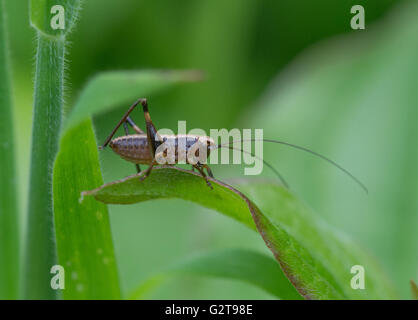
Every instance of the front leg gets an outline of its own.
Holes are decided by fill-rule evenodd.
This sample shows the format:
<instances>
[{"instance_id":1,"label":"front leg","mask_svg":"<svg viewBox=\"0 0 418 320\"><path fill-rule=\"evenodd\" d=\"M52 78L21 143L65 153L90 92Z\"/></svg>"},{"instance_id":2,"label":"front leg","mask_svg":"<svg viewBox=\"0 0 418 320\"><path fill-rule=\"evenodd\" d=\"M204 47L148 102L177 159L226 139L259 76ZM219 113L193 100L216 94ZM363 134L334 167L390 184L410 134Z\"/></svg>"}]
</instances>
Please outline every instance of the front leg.
<instances>
[{"instance_id":1,"label":"front leg","mask_svg":"<svg viewBox=\"0 0 418 320\"><path fill-rule=\"evenodd\" d=\"M109 144L119 127L127 121L128 123L132 125L134 123L133 122L129 117L130 114L137 105L140 104L143 106L147 106L147 100L142 98L138 99L133 105L132 104L128 110L120 120L110 134L106 139L103 145L99 147L99 149L103 149L104 148ZM138 129L142 132L139 128L135 126L133 126L134 130L138 132L136 129Z\"/></svg>"},{"instance_id":2,"label":"front leg","mask_svg":"<svg viewBox=\"0 0 418 320\"><path fill-rule=\"evenodd\" d=\"M213 187L208 178L207 175L206 175L201 167L202 166L197 165L193 165L193 167L197 169L206 182L206 183L208 186L209 187L213 190Z\"/></svg>"},{"instance_id":3,"label":"front leg","mask_svg":"<svg viewBox=\"0 0 418 320\"><path fill-rule=\"evenodd\" d=\"M207 164L202 164L204 165L200 165L204 168L205 168L209 176L209 177L214 178L214 176L211 169L210 168Z\"/></svg>"}]
</instances>

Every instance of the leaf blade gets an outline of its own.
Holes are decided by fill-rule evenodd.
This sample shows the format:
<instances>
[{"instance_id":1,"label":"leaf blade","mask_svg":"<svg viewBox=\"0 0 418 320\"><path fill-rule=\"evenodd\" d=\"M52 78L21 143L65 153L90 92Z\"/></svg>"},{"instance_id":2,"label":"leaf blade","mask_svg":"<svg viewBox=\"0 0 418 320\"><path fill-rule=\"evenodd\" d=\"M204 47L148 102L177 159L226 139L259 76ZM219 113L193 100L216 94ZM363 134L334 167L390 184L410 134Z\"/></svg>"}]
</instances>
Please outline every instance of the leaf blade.
<instances>
[{"instance_id":1,"label":"leaf blade","mask_svg":"<svg viewBox=\"0 0 418 320\"><path fill-rule=\"evenodd\" d=\"M159 198L168 198L175 197L194 202L225 214L243 223L249 227L255 230L253 218L259 232L278 261L289 279L300 293L305 297L311 299L334 299L394 297L391 289L379 268L360 249L354 249L348 253L345 247L351 248L351 241L348 246L341 239L334 236L331 228L316 221L316 217L299 201L284 188L273 184L258 185L252 188L245 184L240 183L240 188L248 192L262 204L263 211L241 192L230 186L215 179L211 179L214 189L210 191L199 175L183 169L171 167L161 167L153 170L152 174L142 183L136 175L107 184L94 190L82 193L85 196L92 195L98 200L106 203L121 204L127 204ZM334 254L342 253L348 255L341 258L354 265L361 261L369 267L376 276L372 278L372 290L361 293L353 291L350 286L350 269L339 269L342 265L326 257L330 252ZM313 238L318 247L310 246L303 236L305 231ZM263 195L269 192L271 197L267 199L267 203L262 201ZM301 224L301 229L293 222L305 219ZM336 242L335 246L328 246L328 241ZM379 285L379 280L385 284Z\"/></svg>"},{"instance_id":2,"label":"leaf blade","mask_svg":"<svg viewBox=\"0 0 418 320\"><path fill-rule=\"evenodd\" d=\"M107 205L94 201L78 202L79 196L79 191L103 182L100 170L98 155L95 138L92 128L91 120L87 120L71 130L67 131L61 141L60 151L55 162L53 186L54 200L54 212L58 258L59 264L65 267L65 289L63 293L64 299L120 299L119 281L110 228Z\"/></svg>"},{"instance_id":3,"label":"leaf blade","mask_svg":"<svg viewBox=\"0 0 418 320\"><path fill-rule=\"evenodd\" d=\"M6 15L5 0L0 0L0 115L0 136L3 141L0 144L0 153L2 156L0 159L0 259L0 299L16 299L18 292L19 247L18 213L16 179L14 138L13 131L13 115L12 92L10 69L10 62L7 44L8 46L6 27Z\"/></svg>"}]
</instances>

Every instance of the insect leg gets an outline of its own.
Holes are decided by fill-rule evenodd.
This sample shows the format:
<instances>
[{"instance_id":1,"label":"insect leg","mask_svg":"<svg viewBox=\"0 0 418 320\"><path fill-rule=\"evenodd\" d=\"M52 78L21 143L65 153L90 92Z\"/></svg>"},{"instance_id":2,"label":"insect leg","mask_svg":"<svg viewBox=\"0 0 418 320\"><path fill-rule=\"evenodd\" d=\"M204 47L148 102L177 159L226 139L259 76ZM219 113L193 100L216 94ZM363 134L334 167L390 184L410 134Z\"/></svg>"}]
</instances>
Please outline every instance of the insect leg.
<instances>
[{"instance_id":1,"label":"insect leg","mask_svg":"<svg viewBox=\"0 0 418 320\"><path fill-rule=\"evenodd\" d=\"M193 165L193 167L197 169L206 182L206 183L213 191L213 187L210 182L203 170L199 165Z\"/></svg>"},{"instance_id":2,"label":"insect leg","mask_svg":"<svg viewBox=\"0 0 418 320\"><path fill-rule=\"evenodd\" d=\"M144 134L144 131L139 128L131 118L131 117L128 116L125 123L128 123L133 129L137 134Z\"/></svg>"},{"instance_id":3,"label":"insect leg","mask_svg":"<svg viewBox=\"0 0 418 320\"><path fill-rule=\"evenodd\" d=\"M143 107L144 116L146 124L147 135L148 141L150 148L151 155L154 159L155 155L155 152L158 147L158 146L162 144L162 139L158 133L151 119L148 108L147 102L144 98L144 101L141 103Z\"/></svg>"},{"instance_id":4,"label":"insect leg","mask_svg":"<svg viewBox=\"0 0 418 320\"><path fill-rule=\"evenodd\" d=\"M124 122L123 127L124 125L124 130L126 135L129 135L129 131L128 127L127 122Z\"/></svg>"},{"instance_id":5,"label":"insect leg","mask_svg":"<svg viewBox=\"0 0 418 320\"><path fill-rule=\"evenodd\" d=\"M146 99L140 98L142 99L138 99L134 104L132 104L128 110L120 120L118 123L107 138L106 139L104 143L100 148L101 149L102 149L107 146L119 128L127 119L134 108L140 103L142 104L140 105L147 105Z\"/></svg>"},{"instance_id":6,"label":"insect leg","mask_svg":"<svg viewBox=\"0 0 418 320\"><path fill-rule=\"evenodd\" d=\"M149 166L142 176L140 177L140 181L142 181L146 179L150 174L152 170L154 165L157 163L154 159Z\"/></svg>"},{"instance_id":7,"label":"insect leg","mask_svg":"<svg viewBox=\"0 0 418 320\"><path fill-rule=\"evenodd\" d=\"M125 121L123 125L124 125L124 130L126 135L129 135L129 131L127 123L128 123L128 119L127 121ZM141 168L140 168L139 164L135 164L136 169L137 173L140 173L141 172ZM129 118L130 117L126 118L129 119Z\"/></svg>"},{"instance_id":8,"label":"insect leg","mask_svg":"<svg viewBox=\"0 0 418 320\"><path fill-rule=\"evenodd\" d=\"M208 174L211 178L214 178L214 176L211 169L210 168L207 164L202 164L204 165L200 165L204 168L205 168Z\"/></svg>"}]
</instances>

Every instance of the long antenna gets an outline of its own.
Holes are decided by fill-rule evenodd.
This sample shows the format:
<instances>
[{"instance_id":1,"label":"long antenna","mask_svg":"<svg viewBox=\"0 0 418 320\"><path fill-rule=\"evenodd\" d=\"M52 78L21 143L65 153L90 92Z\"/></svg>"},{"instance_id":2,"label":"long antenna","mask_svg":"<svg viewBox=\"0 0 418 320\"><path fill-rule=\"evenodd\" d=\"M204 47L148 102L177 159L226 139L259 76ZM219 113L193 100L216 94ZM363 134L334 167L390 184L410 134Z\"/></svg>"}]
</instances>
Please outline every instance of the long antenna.
<instances>
[{"instance_id":1,"label":"long antenna","mask_svg":"<svg viewBox=\"0 0 418 320\"><path fill-rule=\"evenodd\" d=\"M250 152L246 151L226 145L227 146L222 146L218 145L217 148L227 148L231 150L237 150L243 153L247 153L260 160L275 173L282 183L287 189L289 189L289 185L288 184L281 174L270 164L261 158L257 156Z\"/></svg>"},{"instance_id":2,"label":"long antenna","mask_svg":"<svg viewBox=\"0 0 418 320\"><path fill-rule=\"evenodd\" d=\"M255 138L251 139L245 139L233 141L227 143L221 144L216 145L214 148L221 148L229 145L235 142L242 142L249 141L253 142L256 141L260 141L274 143L284 145L300 150L304 151L322 159L323 160L331 164L343 172L347 175L354 181L368 194L368 190L366 186L357 178L347 170L338 164L334 161L316 152L304 147L289 143L283 141L268 139L260 139Z\"/></svg>"}]
</instances>

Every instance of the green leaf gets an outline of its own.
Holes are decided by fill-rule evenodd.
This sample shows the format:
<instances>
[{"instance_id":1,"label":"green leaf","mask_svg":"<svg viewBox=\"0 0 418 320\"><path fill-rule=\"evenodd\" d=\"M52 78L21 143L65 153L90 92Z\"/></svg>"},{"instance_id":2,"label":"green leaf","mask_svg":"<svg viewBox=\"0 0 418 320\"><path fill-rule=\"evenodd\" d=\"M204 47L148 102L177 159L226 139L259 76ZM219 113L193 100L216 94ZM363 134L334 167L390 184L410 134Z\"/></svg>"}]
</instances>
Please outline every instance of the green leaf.
<instances>
[{"instance_id":1,"label":"green leaf","mask_svg":"<svg viewBox=\"0 0 418 320\"><path fill-rule=\"evenodd\" d=\"M281 264L285 273L302 295L311 299L389 299L397 297L386 275L375 262L373 258L362 250L345 235L333 229L317 217L302 203L286 190L272 183L257 183L247 184L240 183L240 189L256 202L260 210L254 211L253 216L259 230L268 246ZM364 290L356 290L352 288L351 281L354 276L351 272L352 266L362 265L365 270L366 286Z\"/></svg>"},{"instance_id":2,"label":"green leaf","mask_svg":"<svg viewBox=\"0 0 418 320\"><path fill-rule=\"evenodd\" d=\"M186 170L174 168L157 167L153 169L151 176L142 182L140 182L136 175L125 178L121 180L109 183L92 191L83 192L81 196L88 195L94 195L97 200L110 204L131 204L153 199L162 198L179 198L190 201L197 202L204 206L223 213L241 222L256 231L256 227L248 211L248 206L240 192L218 181L213 185L214 189L213 192L208 193L209 188L201 177Z\"/></svg>"},{"instance_id":3,"label":"green leaf","mask_svg":"<svg viewBox=\"0 0 418 320\"><path fill-rule=\"evenodd\" d=\"M100 168L96 143L90 120L87 120L65 133L61 141L60 150L55 163L53 184L55 225L58 257L58 261L65 269L65 289L63 293L64 299L119 299L120 295L118 276L109 222L107 206L92 199L79 203L80 191L103 183Z\"/></svg>"},{"instance_id":4,"label":"green leaf","mask_svg":"<svg viewBox=\"0 0 418 320\"><path fill-rule=\"evenodd\" d=\"M304 297L312 299L388 298L394 297L385 276L371 258L347 239L319 221L317 217L286 189L272 183L245 184L241 183L240 187L250 194L251 198L256 200L257 206L242 193L234 188L217 180L211 179L214 190L210 190L199 175L179 168L160 167L153 170L152 174L142 183L136 175L106 184L91 191L83 192L83 196L93 195L96 199L105 203L120 204L128 204L160 198L181 198L221 212L255 229L251 216L255 221L259 232L277 259L286 275L296 288ZM367 290L355 290L351 288L351 267L360 264L367 269Z\"/></svg>"},{"instance_id":5,"label":"green leaf","mask_svg":"<svg viewBox=\"0 0 418 320\"><path fill-rule=\"evenodd\" d=\"M178 83L198 80L201 76L199 72L193 71L168 71L143 70L139 71L116 71L100 73L90 80L82 92L67 121L67 127L73 126L94 114L100 113L125 104L130 104L139 98L142 98L161 90L169 88Z\"/></svg>"},{"instance_id":6,"label":"green leaf","mask_svg":"<svg viewBox=\"0 0 418 320\"><path fill-rule=\"evenodd\" d=\"M69 33L70 33L76 22L81 5L82 0L30 0L30 11L31 25L39 32L45 35L55 37L62 37ZM54 30L51 26L51 21L58 13L58 11L52 11L53 7L59 5L64 9L64 29L58 29Z\"/></svg>"},{"instance_id":7,"label":"green leaf","mask_svg":"<svg viewBox=\"0 0 418 320\"><path fill-rule=\"evenodd\" d=\"M18 221L16 177L15 162L15 147L13 121L13 112L10 69L10 63L7 46L8 42L6 31L6 23L5 0L0 0L0 116L0 154L2 155L0 159L0 300L5 299L16 299L18 288L19 252L19 244Z\"/></svg>"},{"instance_id":8,"label":"green leaf","mask_svg":"<svg viewBox=\"0 0 418 320\"><path fill-rule=\"evenodd\" d=\"M196 255L168 267L153 275L144 281L129 297L131 299L143 299L149 297L150 293L167 278L184 275L200 276L222 278L238 280L252 284L281 299L301 299L301 297L289 281L283 274L278 264L271 258L263 254L257 252L241 249L230 249L220 251Z\"/></svg>"}]
</instances>

